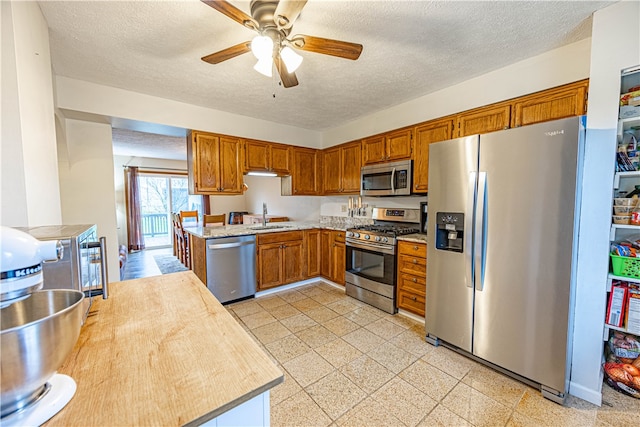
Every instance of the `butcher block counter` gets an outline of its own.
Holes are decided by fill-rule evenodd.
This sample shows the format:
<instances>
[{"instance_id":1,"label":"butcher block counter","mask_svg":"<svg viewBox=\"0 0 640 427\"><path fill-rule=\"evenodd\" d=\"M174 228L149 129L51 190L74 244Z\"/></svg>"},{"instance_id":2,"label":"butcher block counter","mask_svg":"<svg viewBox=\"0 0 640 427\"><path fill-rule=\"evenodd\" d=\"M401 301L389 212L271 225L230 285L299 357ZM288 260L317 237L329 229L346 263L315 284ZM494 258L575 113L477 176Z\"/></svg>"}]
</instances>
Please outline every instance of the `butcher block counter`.
<instances>
[{"instance_id":1,"label":"butcher block counter","mask_svg":"<svg viewBox=\"0 0 640 427\"><path fill-rule=\"evenodd\" d=\"M152 425L176 426L188 424L197 425L218 417L247 402L266 400L268 415L268 390L283 381L284 375L191 271L113 283L109 299L95 298L89 315L74 349L58 372L71 376L77 383L77 392L66 407L49 421L46 426L99 426Z\"/></svg>"}]
</instances>

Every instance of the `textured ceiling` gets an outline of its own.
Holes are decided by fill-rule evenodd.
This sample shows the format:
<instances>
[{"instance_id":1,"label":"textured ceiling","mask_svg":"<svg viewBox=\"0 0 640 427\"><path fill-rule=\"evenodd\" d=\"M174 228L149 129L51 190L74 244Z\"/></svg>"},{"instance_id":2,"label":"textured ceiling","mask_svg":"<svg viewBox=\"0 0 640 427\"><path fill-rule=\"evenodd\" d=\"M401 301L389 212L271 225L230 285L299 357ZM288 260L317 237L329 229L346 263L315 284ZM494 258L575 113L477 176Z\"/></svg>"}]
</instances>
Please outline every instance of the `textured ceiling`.
<instances>
[{"instance_id":1,"label":"textured ceiling","mask_svg":"<svg viewBox=\"0 0 640 427\"><path fill-rule=\"evenodd\" d=\"M126 129L112 128L113 154L117 156L126 156L141 157L158 158L174 160L186 160L187 155L186 150L186 137L176 137L128 130Z\"/></svg>"},{"instance_id":2,"label":"textured ceiling","mask_svg":"<svg viewBox=\"0 0 640 427\"><path fill-rule=\"evenodd\" d=\"M256 59L249 53L213 66L201 61L202 56L251 39L256 34L197 0L177 1L40 1L40 5L49 26L52 60L55 74L313 130L325 130L561 46L590 36L592 12L614 2L566 1L416 1L380 0L373 1L309 0L291 32L360 43L365 47L359 59L354 61L301 51L304 61L296 74L301 85L287 89L279 87L276 79L264 77L252 69ZM234 5L249 14L249 1L232 1Z\"/></svg>"}]
</instances>

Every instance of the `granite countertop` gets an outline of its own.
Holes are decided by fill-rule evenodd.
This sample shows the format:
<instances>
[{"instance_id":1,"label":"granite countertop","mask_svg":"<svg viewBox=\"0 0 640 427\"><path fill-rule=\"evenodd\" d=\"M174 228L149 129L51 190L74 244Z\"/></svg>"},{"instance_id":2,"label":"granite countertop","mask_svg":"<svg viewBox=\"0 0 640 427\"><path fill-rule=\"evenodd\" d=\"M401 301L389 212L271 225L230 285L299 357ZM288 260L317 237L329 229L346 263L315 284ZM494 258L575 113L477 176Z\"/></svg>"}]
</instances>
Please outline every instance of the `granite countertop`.
<instances>
[{"instance_id":1,"label":"granite countertop","mask_svg":"<svg viewBox=\"0 0 640 427\"><path fill-rule=\"evenodd\" d=\"M427 235L425 234L416 233L414 234L410 234L397 237L398 242L399 241L408 241L416 243L427 243Z\"/></svg>"},{"instance_id":2,"label":"granite countertop","mask_svg":"<svg viewBox=\"0 0 640 427\"><path fill-rule=\"evenodd\" d=\"M191 271L113 283L108 300L94 299L91 311L72 352L57 372L73 377L77 384L77 391L69 403L44 425L48 426L135 425L170 425L201 424L267 391L283 381L283 374L272 361Z\"/></svg>"}]
</instances>

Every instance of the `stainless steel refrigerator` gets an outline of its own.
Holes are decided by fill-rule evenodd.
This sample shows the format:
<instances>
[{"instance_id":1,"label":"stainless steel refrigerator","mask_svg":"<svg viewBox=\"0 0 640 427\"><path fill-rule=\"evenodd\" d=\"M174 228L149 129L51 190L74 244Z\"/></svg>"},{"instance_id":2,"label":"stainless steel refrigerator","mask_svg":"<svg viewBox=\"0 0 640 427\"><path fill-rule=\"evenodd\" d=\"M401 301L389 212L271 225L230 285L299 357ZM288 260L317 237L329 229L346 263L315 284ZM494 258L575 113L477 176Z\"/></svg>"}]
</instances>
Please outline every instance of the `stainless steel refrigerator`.
<instances>
[{"instance_id":1,"label":"stainless steel refrigerator","mask_svg":"<svg viewBox=\"0 0 640 427\"><path fill-rule=\"evenodd\" d=\"M580 186L585 130L585 117L574 117L494 133L472 136L431 144L429 150L429 180L426 333L427 341L435 345L444 344L540 388L545 397L562 404L569 385L580 193Z\"/></svg>"}]
</instances>

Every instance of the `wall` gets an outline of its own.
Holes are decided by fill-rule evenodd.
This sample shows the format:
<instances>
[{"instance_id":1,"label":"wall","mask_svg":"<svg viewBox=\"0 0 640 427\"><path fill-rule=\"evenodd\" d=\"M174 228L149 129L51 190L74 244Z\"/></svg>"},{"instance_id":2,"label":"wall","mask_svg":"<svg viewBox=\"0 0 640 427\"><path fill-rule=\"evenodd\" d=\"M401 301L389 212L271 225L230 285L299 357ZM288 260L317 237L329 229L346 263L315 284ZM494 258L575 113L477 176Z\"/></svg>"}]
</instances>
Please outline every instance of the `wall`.
<instances>
[{"instance_id":1,"label":"wall","mask_svg":"<svg viewBox=\"0 0 640 427\"><path fill-rule=\"evenodd\" d=\"M2 186L0 223L9 226L31 226L59 224L61 220L60 191L58 185L58 178L52 82L48 28L36 2L1 2L2 34L2 134L1 167Z\"/></svg>"},{"instance_id":2,"label":"wall","mask_svg":"<svg viewBox=\"0 0 640 427\"><path fill-rule=\"evenodd\" d=\"M116 227L115 198L113 152L110 125L67 119L65 126L66 130L65 141L59 145L66 145L66 150L58 149L59 175L59 185L62 204L62 224L96 224L99 236L105 236L107 241L107 254L109 281L119 281L118 242Z\"/></svg>"},{"instance_id":3,"label":"wall","mask_svg":"<svg viewBox=\"0 0 640 427\"><path fill-rule=\"evenodd\" d=\"M640 64L640 2L620 2L595 13L593 21L589 99L585 161L585 174L582 185L583 199L581 208L578 268L578 284L576 299L573 357L573 365L570 390L571 394L597 404L601 403L602 372L600 367L603 348L603 328L606 305L606 279L608 271L609 231L611 218L612 184L615 165L616 136L620 85L620 73L622 69Z\"/></svg>"},{"instance_id":4,"label":"wall","mask_svg":"<svg viewBox=\"0 0 640 427\"><path fill-rule=\"evenodd\" d=\"M301 221L315 221L319 220L321 201L322 198L317 196L281 196L281 179L276 177L245 176L244 179L249 188L245 193L246 203L246 211L253 213L262 213L262 203L266 201L268 209L268 213L272 215L287 216L292 220Z\"/></svg>"},{"instance_id":5,"label":"wall","mask_svg":"<svg viewBox=\"0 0 640 427\"><path fill-rule=\"evenodd\" d=\"M63 77L56 76L57 104L60 109L159 124L188 129L194 129L243 137L310 147L321 147L321 133L234 114L134 92Z\"/></svg>"},{"instance_id":6,"label":"wall","mask_svg":"<svg viewBox=\"0 0 640 427\"><path fill-rule=\"evenodd\" d=\"M590 38L580 41L519 62L450 87L367 116L325 132L323 138L323 147L325 147L436 118L561 85L589 77Z\"/></svg>"}]
</instances>

